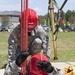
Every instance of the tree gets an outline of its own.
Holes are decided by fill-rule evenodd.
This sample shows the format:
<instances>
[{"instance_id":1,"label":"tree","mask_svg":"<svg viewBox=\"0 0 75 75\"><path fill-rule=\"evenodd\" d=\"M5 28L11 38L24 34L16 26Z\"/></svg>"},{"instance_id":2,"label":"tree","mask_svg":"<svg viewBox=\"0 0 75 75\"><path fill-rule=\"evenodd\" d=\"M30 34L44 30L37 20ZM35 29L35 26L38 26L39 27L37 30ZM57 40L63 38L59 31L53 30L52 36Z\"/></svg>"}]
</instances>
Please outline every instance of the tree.
<instances>
[{"instance_id":1,"label":"tree","mask_svg":"<svg viewBox=\"0 0 75 75\"><path fill-rule=\"evenodd\" d=\"M66 22L67 20L68 22L71 16L71 12L72 11L68 10L65 15Z\"/></svg>"},{"instance_id":2,"label":"tree","mask_svg":"<svg viewBox=\"0 0 75 75\"><path fill-rule=\"evenodd\" d=\"M45 16L39 16L39 23L42 25L44 25L45 20Z\"/></svg>"},{"instance_id":3,"label":"tree","mask_svg":"<svg viewBox=\"0 0 75 75\"><path fill-rule=\"evenodd\" d=\"M75 11L73 10L74 11L68 10L65 15L65 17L66 21L70 23L71 24L75 24Z\"/></svg>"},{"instance_id":4,"label":"tree","mask_svg":"<svg viewBox=\"0 0 75 75\"><path fill-rule=\"evenodd\" d=\"M9 21L9 17L7 15L3 15L2 18L2 24L4 24L8 25Z\"/></svg>"}]
</instances>

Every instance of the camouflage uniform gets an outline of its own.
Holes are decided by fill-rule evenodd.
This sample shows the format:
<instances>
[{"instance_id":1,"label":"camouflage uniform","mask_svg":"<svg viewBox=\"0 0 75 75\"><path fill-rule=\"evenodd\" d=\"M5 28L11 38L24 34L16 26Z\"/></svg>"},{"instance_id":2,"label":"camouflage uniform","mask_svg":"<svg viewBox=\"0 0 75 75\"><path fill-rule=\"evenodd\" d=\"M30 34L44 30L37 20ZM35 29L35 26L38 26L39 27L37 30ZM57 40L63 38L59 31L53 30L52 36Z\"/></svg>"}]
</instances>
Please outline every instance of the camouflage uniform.
<instances>
[{"instance_id":1,"label":"camouflage uniform","mask_svg":"<svg viewBox=\"0 0 75 75\"><path fill-rule=\"evenodd\" d=\"M50 60L50 52L49 39L46 33L42 27L41 25L38 25L36 28L29 33L28 34L28 44L29 52L31 55L41 52L39 51L43 49L44 56L45 54ZM20 25L16 26L18 27L15 27L13 31L12 31L8 40L8 45L9 43L8 50L8 61L9 61L7 66L6 67L5 75L18 75L18 68L16 64L13 62L15 61L17 56L20 51ZM12 71L12 70L14 71L13 72L10 72L8 71L9 69L9 67L11 71ZM14 67L12 69L10 68ZM13 69L16 69L14 70L13 70Z\"/></svg>"}]
</instances>

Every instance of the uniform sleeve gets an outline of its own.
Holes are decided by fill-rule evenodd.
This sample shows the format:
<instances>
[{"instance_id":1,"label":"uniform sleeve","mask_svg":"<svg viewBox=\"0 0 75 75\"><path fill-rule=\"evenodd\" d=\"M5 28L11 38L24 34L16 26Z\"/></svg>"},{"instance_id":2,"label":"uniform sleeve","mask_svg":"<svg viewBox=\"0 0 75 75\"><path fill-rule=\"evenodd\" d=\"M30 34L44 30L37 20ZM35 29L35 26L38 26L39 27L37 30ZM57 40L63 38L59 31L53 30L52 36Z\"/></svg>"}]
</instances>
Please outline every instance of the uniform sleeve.
<instances>
[{"instance_id":1,"label":"uniform sleeve","mask_svg":"<svg viewBox=\"0 0 75 75\"><path fill-rule=\"evenodd\" d=\"M8 40L8 61L11 62L15 60L16 60L16 51L18 47L18 32L15 30L20 30L16 27L11 33Z\"/></svg>"},{"instance_id":2,"label":"uniform sleeve","mask_svg":"<svg viewBox=\"0 0 75 75\"><path fill-rule=\"evenodd\" d=\"M4 75L19 75L18 70L19 67L15 64L15 61L8 63L5 69Z\"/></svg>"},{"instance_id":3,"label":"uniform sleeve","mask_svg":"<svg viewBox=\"0 0 75 75\"><path fill-rule=\"evenodd\" d=\"M41 25L39 25L36 29L36 31L39 37L42 41L42 46L44 55L46 55L50 60L50 45L49 41L50 43L49 39L50 40L48 36L45 31Z\"/></svg>"}]
</instances>

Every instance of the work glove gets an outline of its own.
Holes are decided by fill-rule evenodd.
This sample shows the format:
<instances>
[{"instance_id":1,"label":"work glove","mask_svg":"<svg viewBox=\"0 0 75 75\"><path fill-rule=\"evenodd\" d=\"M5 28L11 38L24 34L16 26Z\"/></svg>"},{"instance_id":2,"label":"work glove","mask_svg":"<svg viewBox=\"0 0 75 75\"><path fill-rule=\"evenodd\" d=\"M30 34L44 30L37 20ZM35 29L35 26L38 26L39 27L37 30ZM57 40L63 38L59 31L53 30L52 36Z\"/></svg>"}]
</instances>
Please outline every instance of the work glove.
<instances>
[{"instance_id":1,"label":"work glove","mask_svg":"<svg viewBox=\"0 0 75 75\"><path fill-rule=\"evenodd\" d=\"M24 62L29 55L28 49L21 51L19 55L17 57L15 63L19 66Z\"/></svg>"},{"instance_id":2,"label":"work glove","mask_svg":"<svg viewBox=\"0 0 75 75\"><path fill-rule=\"evenodd\" d=\"M37 63L37 67L42 70L48 72L46 73L51 73L54 69L50 62L44 61L38 61Z\"/></svg>"}]
</instances>

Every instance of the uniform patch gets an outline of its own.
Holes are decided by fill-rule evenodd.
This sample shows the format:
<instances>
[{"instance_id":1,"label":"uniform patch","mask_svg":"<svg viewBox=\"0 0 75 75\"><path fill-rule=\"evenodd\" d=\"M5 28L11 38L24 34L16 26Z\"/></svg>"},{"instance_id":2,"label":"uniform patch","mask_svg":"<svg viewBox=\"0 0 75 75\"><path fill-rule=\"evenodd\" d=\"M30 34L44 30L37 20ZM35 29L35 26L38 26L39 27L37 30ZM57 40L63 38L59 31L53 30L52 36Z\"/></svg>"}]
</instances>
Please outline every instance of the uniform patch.
<instances>
[{"instance_id":1,"label":"uniform patch","mask_svg":"<svg viewBox=\"0 0 75 75\"><path fill-rule=\"evenodd\" d=\"M10 34L15 38L16 38L16 34L17 33L13 32Z\"/></svg>"},{"instance_id":2,"label":"uniform patch","mask_svg":"<svg viewBox=\"0 0 75 75\"><path fill-rule=\"evenodd\" d=\"M14 43L14 40L12 40L10 41Z\"/></svg>"}]
</instances>

